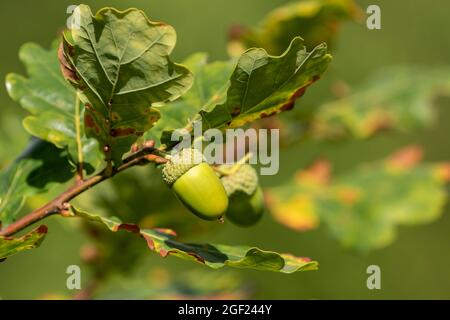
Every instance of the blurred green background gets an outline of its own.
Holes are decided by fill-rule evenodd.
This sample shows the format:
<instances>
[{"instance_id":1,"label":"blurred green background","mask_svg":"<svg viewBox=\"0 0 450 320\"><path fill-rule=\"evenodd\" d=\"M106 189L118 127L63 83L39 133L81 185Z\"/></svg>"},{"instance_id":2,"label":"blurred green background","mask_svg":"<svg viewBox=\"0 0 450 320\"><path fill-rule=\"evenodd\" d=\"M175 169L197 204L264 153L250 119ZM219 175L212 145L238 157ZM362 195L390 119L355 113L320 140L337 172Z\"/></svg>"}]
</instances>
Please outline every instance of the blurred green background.
<instances>
[{"instance_id":1,"label":"blurred green background","mask_svg":"<svg viewBox=\"0 0 450 320\"><path fill-rule=\"evenodd\" d=\"M328 299L359 298L363 299L400 298L450 298L450 254L450 209L448 205L441 219L431 224L415 227L403 227L399 229L397 240L387 248L362 255L346 251L322 229L299 234L273 222L268 214L258 226L247 230L227 224L218 232L194 239L217 243L244 244L311 257L320 262L319 271L288 275L247 270L236 270L239 275L253 286L256 298L291 299ZM403 1L356 1L364 9L370 4L378 4L382 11L382 29L370 31L362 24L346 23L338 39L331 69L335 76L356 85L368 78L373 72L386 66L401 65L436 66L449 64L450 40L448 36L448 17L450 2L442 0L430 2L425 0ZM174 25L178 34L178 41L173 58L178 61L190 54L199 51L209 52L211 60L226 58L227 29L234 23L254 25L272 9L288 1L280 0L219 0L111 1L84 1L95 10L107 5L118 8L137 7L145 11L152 20L162 20ZM309 142L281 152L280 174L275 177L263 177L263 184L269 186L290 178L295 171L319 157L331 158L337 173L351 169L355 164L381 158L400 147L412 143L424 146L427 161L450 160L449 138L450 134L450 99L441 99L437 102L438 122L432 128L408 134L393 133L378 135L366 141L350 141L320 144ZM88 240L70 226L73 222L51 217L48 224L50 231L46 240L40 248L11 258L0 266L0 299L33 299L49 293L69 293L66 288L66 267L72 264L82 264L79 257L80 246ZM17 56L18 49L23 43L33 41L47 48L65 24L67 7L74 3L70 1L42 0L38 2L29 0L4 1L0 15L0 31L3 43L1 52L0 76L2 80L8 72L26 73ZM204 267L174 258L164 259L149 253L140 269L162 266L174 272L191 269L208 270ZM19 125L24 111L8 97L3 87L0 91L0 117L6 117L11 126ZM382 290L369 291L366 286L366 267L373 264L380 265L382 274ZM17 155L12 153L27 144L27 135L13 136L11 145L0 145L2 152L8 151L11 159ZM0 134L8 134L7 127L2 127ZM329 85L324 79L315 86ZM83 273L83 282L87 280L89 274ZM315 88L306 97L314 97Z\"/></svg>"}]
</instances>

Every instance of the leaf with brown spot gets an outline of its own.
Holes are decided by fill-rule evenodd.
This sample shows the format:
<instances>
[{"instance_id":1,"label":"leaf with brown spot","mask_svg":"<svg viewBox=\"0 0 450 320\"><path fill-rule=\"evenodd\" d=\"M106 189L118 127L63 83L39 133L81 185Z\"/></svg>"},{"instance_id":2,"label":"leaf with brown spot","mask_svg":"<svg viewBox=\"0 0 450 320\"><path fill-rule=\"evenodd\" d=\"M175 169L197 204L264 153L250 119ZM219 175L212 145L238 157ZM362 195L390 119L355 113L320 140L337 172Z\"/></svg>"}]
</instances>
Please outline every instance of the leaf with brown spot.
<instances>
[{"instance_id":1,"label":"leaf with brown spot","mask_svg":"<svg viewBox=\"0 0 450 320\"><path fill-rule=\"evenodd\" d=\"M146 240L149 249L157 253L162 257L173 256L187 260L194 261L215 269L221 268L227 266L238 268L246 268L284 273L292 273L300 271L315 270L318 268L318 263L308 258L302 257L296 257L289 254L279 254L275 252L262 250L254 247L240 246L234 246L210 244L189 244L180 242L176 240L176 235L172 230L164 229L141 229L136 225L128 224L124 224L115 218L108 218L86 212L78 209L72 206L70 209L73 215L102 224L110 230L116 232L123 229L139 235Z\"/></svg>"},{"instance_id":2,"label":"leaf with brown spot","mask_svg":"<svg viewBox=\"0 0 450 320\"><path fill-rule=\"evenodd\" d=\"M239 127L247 123L291 109L294 105L297 99L303 95L308 87L320 78L327 68L331 60L331 56L327 52L326 44L319 45L310 52L307 52L302 39L298 37L293 39L286 51L280 56L271 56L263 49L251 49L242 54L231 77L225 101L221 104L200 111L200 115L203 121L204 128L217 128L221 129Z\"/></svg>"},{"instance_id":3,"label":"leaf with brown spot","mask_svg":"<svg viewBox=\"0 0 450 320\"><path fill-rule=\"evenodd\" d=\"M366 251L384 247L394 241L397 225L419 225L429 223L439 218L447 201L448 193L446 189L450 176L450 165L446 163L418 163L421 156L421 149L415 145L396 152L382 161L362 165L352 171L338 175L331 179L325 165L316 165L297 174L295 180L268 190L268 206L275 219L288 227L298 231L303 231L316 227L320 224L326 227L337 240L345 247Z\"/></svg>"},{"instance_id":4,"label":"leaf with brown spot","mask_svg":"<svg viewBox=\"0 0 450 320\"><path fill-rule=\"evenodd\" d=\"M86 133L98 141L102 151L106 145L109 151L105 153L106 160L111 161L118 165L122 162L122 158L139 136L134 133L148 131L160 117L160 112L152 105L175 100L185 93L192 85L192 75L186 67L170 61L169 56L175 46L176 38L175 29L164 23L150 21L142 11L135 9L121 11L111 8L104 8L93 15L88 5L79 5L73 13L79 15L80 28L74 28L63 35L63 53L61 60L63 71L69 82L82 92L81 97L84 103L88 103L93 107L85 109Z\"/></svg>"},{"instance_id":5,"label":"leaf with brown spot","mask_svg":"<svg viewBox=\"0 0 450 320\"><path fill-rule=\"evenodd\" d=\"M411 131L429 126L436 120L436 113L434 107L436 98L442 95L449 96L450 88L449 68L441 67L437 68L399 67L389 67L379 71L368 79L362 86L351 88L352 93L338 99L332 100L321 105L315 110L311 117L303 121L309 128L310 136L320 139L340 139L347 138L366 139L380 132L388 130L395 130L403 132Z\"/></svg>"},{"instance_id":6,"label":"leaf with brown spot","mask_svg":"<svg viewBox=\"0 0 450 320\"><path fill-rule=\"evenodd\" d=\"M0 260L4 261L8 257L21 252L39 247L46 235L48 228L44 225L42 225L37 228L18 238L0 236Z\"/></svg>"},{"instance_id":7,"label":"leaf with brown spot","mask_svg":"<svg viewBox=\"0 0 450 320\"><path fill-rule=\"evenodd\" d=\"M331 179L331 173L332 169L331 164L328 160L321 159L323 160L318 160L311 165L311 166L304 170L299 170L295 175L295 179L299 184L323 186L327 185Z\"/></svg>"},{"instance_id":8,"label":"leaf with brown spot","mask_svg":"<svg viewBox=\"0 0 450 320\"><path fill-rule=\"evenodd\" d=\"M420 146L414 145L403 148L391 155L387 161L388 165L394 168L397 168L401 170L407 170L412 168L419 164L423 157L423 150Z\"/></svg>"}]
</instances>

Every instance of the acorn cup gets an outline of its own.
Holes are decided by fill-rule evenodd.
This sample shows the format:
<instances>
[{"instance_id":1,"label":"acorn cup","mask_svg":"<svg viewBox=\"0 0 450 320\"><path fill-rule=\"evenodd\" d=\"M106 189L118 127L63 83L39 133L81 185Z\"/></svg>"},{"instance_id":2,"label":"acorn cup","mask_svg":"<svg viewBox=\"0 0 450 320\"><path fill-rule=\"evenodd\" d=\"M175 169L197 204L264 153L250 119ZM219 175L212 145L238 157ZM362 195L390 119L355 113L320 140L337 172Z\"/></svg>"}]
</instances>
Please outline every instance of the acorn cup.
<instances>
[{"instance_id":1,"label":"acorn cup","mask_svg":"<svg viewBox=\"0 0 450 320\"><path fill-rule=\"evenodd\" d=\"M221 179L229 198L229 204L226 213L226 217L234 224L241 227L249 227L257 223L261 218L265 210L263 192L258 182L258 177L254 168L247 164L239 164L235 165L224 165L219 167L219 171L226 173L221 178Z\"/></svg>"},{"instance_id":2,"label":"acorn cup","mask_svg":"<svg viewBox=\"0 0 450 320\"><path fill-rule=\"evenodd\" d=\"M200 152L194 149L183 149L170 160L164 167L162 171L163 179L172 190L180 201L193 213L204 220L218 220L222 218L228 206L228 197L223 185L212 168L207 163L203 162L203 158Z\"/></svg>"}]
</instances>

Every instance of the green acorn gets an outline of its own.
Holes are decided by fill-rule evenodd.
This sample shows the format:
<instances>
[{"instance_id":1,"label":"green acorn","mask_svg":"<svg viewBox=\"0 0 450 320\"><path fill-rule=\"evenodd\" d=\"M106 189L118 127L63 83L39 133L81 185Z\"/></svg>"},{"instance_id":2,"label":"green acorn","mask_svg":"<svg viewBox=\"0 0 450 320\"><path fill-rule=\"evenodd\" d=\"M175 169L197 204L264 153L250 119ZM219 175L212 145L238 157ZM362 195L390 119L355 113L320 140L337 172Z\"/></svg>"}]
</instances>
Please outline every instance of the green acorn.
<instances>
[{"instance_id":1,"label":"green acorn","mask_svg":"<svg viewBox=\"0 0 450 320\"><path fill-rule=\"evenodd\" d=\"M174 192L179 200L192 212L199 217L206 220L216 220L221 218L227 209L228 205L228 198L224 187L212 168L208 164L204 162L201 153L194 149L184 149L170 159L170 161L162 169L163 179L166 183Z\"/></svg>"},{"instance_id":2,"label":"green acorn","mask_svg":"<svg viewBox=\"0 0 450 320\"><path fill-rule=\"evenodd\" d=\"M258 177L256 172L253 167L247 164L237 165L233 171L233 166L225 165L220 167L219 171L231 173L223 175L221 179L229 198L229 205L226 214L227 218L233 223L242 227L248 227L257 223L261 218L265 210L263 194L262 190L258 183Z\"/></svg>"}]
</instances>

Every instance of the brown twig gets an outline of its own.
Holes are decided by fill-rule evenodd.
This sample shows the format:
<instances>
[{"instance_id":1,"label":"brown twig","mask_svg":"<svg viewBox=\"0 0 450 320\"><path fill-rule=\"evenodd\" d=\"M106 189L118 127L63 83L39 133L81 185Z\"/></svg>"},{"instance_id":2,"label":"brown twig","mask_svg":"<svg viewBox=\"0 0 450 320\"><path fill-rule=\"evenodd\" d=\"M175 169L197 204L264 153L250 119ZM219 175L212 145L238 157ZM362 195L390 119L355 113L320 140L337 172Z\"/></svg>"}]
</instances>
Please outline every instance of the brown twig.
<instances>
[{"instance_id":1,"label":"brown twig","mask_svg":"<svg viewBox=\"0 0 450 320\"><path fill-rule=\"evenodd\" d=\"M123 162L123 164L111 171L107 168L98 174L82 181L78 181L57 197L42 207L35 210L4 228L0 230L0 236L10 236L43 219L54 214L59 214L66 211L67 203L87 190L119 173L137 165L144 165L151 162L156 163L164 163L168 161L160 155L160 151L154 148L154 142L147 142L142 148L128 157Z\"/></svg>"}]
</instances>

